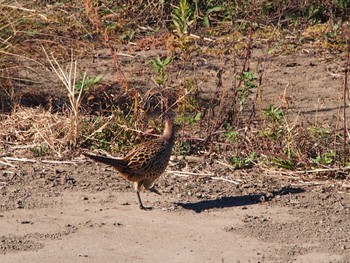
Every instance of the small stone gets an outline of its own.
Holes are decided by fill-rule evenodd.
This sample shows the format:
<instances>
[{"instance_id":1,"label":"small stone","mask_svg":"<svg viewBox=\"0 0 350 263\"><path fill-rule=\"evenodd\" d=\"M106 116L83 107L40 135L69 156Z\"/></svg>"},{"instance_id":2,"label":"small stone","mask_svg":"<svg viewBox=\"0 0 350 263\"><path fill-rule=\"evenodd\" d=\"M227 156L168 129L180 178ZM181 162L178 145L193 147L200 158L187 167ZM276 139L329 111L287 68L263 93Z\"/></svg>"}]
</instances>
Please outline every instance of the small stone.
<instances>
[{"instance_id":1,"label":"small stone","mask_svg":"<svg viewBox=\"0 0 350 263\"><path fill-rule=\"evenodd\" d=\"M33 224L33 222L28 220L23 220L25 221L21 221L21 224Z\"/></svg>"}]
</instances>

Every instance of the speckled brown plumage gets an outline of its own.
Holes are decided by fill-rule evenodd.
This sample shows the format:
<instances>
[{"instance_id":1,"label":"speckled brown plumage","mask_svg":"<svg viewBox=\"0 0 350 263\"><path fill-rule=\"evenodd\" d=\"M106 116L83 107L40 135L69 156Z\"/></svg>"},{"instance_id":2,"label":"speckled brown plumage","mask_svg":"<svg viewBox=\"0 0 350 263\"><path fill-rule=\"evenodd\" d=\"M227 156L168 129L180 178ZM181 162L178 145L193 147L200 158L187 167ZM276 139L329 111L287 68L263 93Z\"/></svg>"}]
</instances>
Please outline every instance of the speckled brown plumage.
<instances>
[{"instance_id":1,"label":"speckled brown plumage","mask_svg":"<svg viewBox=\"0 0 350 263\"><path fill-rule=\"evenodd\" d=\"M127 153L125 157L121 159L111 158L84 153L88 157L99 162L110 165L116 169L120 175L130 181L134 182L135 190L136 191L139 203L141 209L146 209L143 205L140 196L140 191L143 187L146 189L159 194L157 190L152 187L154 182L165 170L168 164L171 155L175 134L172 121L169 117L166 117L164 132L162 136L154 140L142 143L138 145L129 152Z\"/></svg>"}]
</instances>

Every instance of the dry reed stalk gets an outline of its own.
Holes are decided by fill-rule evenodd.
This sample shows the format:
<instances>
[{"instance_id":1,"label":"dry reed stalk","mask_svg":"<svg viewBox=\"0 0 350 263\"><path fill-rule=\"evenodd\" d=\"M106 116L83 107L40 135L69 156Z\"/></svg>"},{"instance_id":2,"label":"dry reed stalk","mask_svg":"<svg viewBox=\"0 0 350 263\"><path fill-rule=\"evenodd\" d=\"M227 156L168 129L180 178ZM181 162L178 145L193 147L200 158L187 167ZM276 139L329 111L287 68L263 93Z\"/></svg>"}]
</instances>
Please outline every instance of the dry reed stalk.
<instances>
[{"instance_id":1,"label":"dry reed stalk","mask_svg":"<svg viewBox=\"0 0 350 263\"><path fill-rule=\"evenodd\" d=\"M343 87L343 137L344 135L343 142L343 165L345 165L345 164L348 159L348 153L347 142L348 140L347 135L348 131L347 126L347 111L346 113L347 106L347 102L349 98L348 83L348 72L350 60L350 42L348 42L347 45L347 49L346 62L344 74Z\"/></svg>"},{"instance_id":2,"label":"dry reed stalk","mask_svg":"<svg viewBox=\"0 0 350 263\"><path fill-rule=\"evenodd\" d=\"M52 69L65 87L68 93L67 95L70 102L70 106L69 121L68 123L71 128L71 133L67 134L71 142L71 147L76 147L78 143L78 139L80 136L81 130L80 132L81 125L79 113L79 108L81 103L82 93L84 89L85 80L86 76L86 73L84 73L81 87L78 92L76 85L77 69L77 61L73 61L73 53L72 53L70 62L69 67L67 71L63 70L61 66L58 62L56 58L51 54L51 58L47 53L45 49L43 48L45 54L50 64Z\"/></svg>"}]
</instances>

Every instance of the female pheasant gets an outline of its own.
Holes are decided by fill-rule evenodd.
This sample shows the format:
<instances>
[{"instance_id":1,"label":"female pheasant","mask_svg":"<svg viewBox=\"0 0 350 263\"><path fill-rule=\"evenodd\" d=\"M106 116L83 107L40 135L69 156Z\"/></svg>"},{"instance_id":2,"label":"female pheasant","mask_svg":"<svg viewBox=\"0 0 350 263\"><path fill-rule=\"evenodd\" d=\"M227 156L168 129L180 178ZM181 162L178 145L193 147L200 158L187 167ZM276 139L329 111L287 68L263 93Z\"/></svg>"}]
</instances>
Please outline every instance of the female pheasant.
<instances>
[{"instance_id":1,"label":"female pheasant","mask_svg":"<svg viewBox=\"0 0 350 263\"><path fill-rule=\"evenodd\" d=\"M140 192L142 187L158 194L160 193L156 189L152 187L154 182L165 170L168 164L174 143L175 136L175 132L171 118L167 116L165 118L165 128L162 136L156 139L142 143L138 145L127 153L125 157L120 159L115 158L111 158L84 153L84 155L94 160L111 166L124 178L134 183L135 190L138 198L140 209L148 210L142 203L140 196Z\"/></svg>"}]
</instances>

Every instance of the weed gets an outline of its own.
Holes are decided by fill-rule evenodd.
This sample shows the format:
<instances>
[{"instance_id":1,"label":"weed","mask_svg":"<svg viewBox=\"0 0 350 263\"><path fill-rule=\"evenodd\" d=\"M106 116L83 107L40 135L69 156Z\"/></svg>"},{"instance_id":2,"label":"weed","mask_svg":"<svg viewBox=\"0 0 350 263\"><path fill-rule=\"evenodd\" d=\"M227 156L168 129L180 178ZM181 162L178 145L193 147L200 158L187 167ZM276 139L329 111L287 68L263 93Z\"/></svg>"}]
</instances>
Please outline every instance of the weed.
<instances>
[{"instance_id":1,"label":"weed","mask_svg":"<svg viewBox=\"0 0 350 263\"><path fill-rule=\"evenodd\" d=\"M263 115L267 121L268 127L260 132L261 137L262 136L266 136L270 138L275 139L279 137L280 135L284 135L285 131L281 128L281 122L284 115L284 114L283 110L271 104L270 104L268 108L267 109L263 109L262 112Z\"/></svg>"},{"instance_id":2,"label":"weed","mask_svg":"<svg viewBox=\"0 0 350 263\"><path fill-rule=\"evenodd\" d=\"M133 40L135 33L135 31L131 30L129 30L125 32L120 36L120 38L123 42L124 41L128 42Z\"/></svg>"},{"instance_id":3,"label":"weed","mask_svg":"<svg viewBox=\"0 0 350 263\"><path fill-rule=\"evenodd\" d=\"M312 137L315 138L325 138L331 135L331 129L329 128L322 128L314 126L310 126L312 127L308 127L307 130Z\"/></svg>"},{"instance_id":4,"label":"weed","mask_svg":"<svg viewBox=\"0 0 350 263\"><path fill-rule=\"evenodd\" d=\"M320 154L319 154L314 158L312 159L314 163L324 165L330 165L334 164L335 158L335 154L333 150L331 150L324 153Z\"/></svg>"},{"instance_id":5,"label":"weed","mask_svg":"<svg viewBox=\"0 0 350 263\"><path fill-rule=\"evenodd\" d=\"M84 80L84 77L82 77L82 80L75 83L76 89L79 93L82 88L83 88L84 91L88 91L87 90L95 85L101 81L102 77L102 75L98 75L94 77L93 77L86 76Z\"/></svg>"},{"instance_id":6,"label":"weed","mask_svg":"<svg viewBox=\"0 0 350 263\"><path fill-rule=\"evenodd\" d=\"M186 34L188 34L188 30L191 25L192 25L194 21L192 17L193 17L193 13L187 1L188 0L179 0L179 5L174 7L172 14L172 21L175 29L177 33L180 38L184 36Z\"/></svg>"},{"instance_id":7,"label":"weed","mask_svg":"<svg viewBox=\"0 0 350 263\"><path fill-rule=\"evenodd\" d=\"M181 125L187 124L191 125L198 122L203 118L202 114L200 110L200 103L196 94L197 87L195 81L191 79L187 79L183 87L179 88L176 95L179 98L177 102L177 114L176 121Z\"/></svg>"},{"instance_id":8,"label":"weed","mask_svg":"<svg viewBox=\"0 0 350 263\"><path fill-rule=\"evenodd\" d=\"M274 158L272 158L271 161L276 165L281 168L289 170L295 170L296 166L296 162L294 160L290 159Z\"/></svg>"},{"instance_id":9,"label":"weed","mask_svg":"<svg viewBox=\"0 0 350 263\"><path fill-rule=\"evenodd\" d=\"M179 125L183 125L185 124L192 125L196 123L201 120L201 114L202 113L198 112L194 115L192 114L190 115L184 112L182 114L177 116L176 121Z\"/></svg>"},{"instance_id":10,"label":"weed","mask_svg":"<svg viewBox=\"0 0 350 263\"><path fill-rule=\"evenodd\" d=\"M177 144L176 149L178 150L178 154L181 155L186 156L190 155L191 151L191 143L188 141L181 141L181 142Z\"/></svg>"},{"instance_id":11,"label":"weed","mask_svg":"<svg viewBox=\"0 0 350 263\"><path fill-rule=\"evenodd\" d=\"M238 135L239 135L237 131L234 131L232 127L229 127L225 133L226 141L230 142L228 143L233 143L237 142L238 138L239 138Z\"/></svg>"},{"instance_id":12,"label":"weed","mask_svg":"<svg viewBox=\"0 0 350 263\"><path fill-rule=\"evenodd\" d=\"M231 1L219 1L210 0L206 1L203 1L199 7L200 11L196 10L195 14L202 13L203 13L203 18L202 16L204 26L207 27L211 26L213 21L229 21L233 22L235 14L235 4Z\"/></svg>"},{"instance_id":13,"label":"weed","mask_svg":"<svg viewBox=\"0 0 350 263\"><path fill-rule=\"evenodd\" d=\"M34 148L30 148L30 150L34 155L36 157L41 157L46 155L49 154L50 151L48 145L46 143L42 142L39 146L40 147L35 148L34 146Z\"/></svg>"},{"instance_id":14,"label":"weed","mask_svg":"<svg viewBox=\"0 0 350 263\"><path fill-rule=\"evenodd\" d=\"M257 157L255 152L252 153L248 155L248 156L244 158L236 156L232 156L230 159L231 163L235 170L236 169L250 168L253 166L257 159Z\"/></svg>"},{"instance_id":15,"label":"weed","mask_svg":"<svg viewBox=\"0 0 350 263\"><path fill-rule=\"evenodd\" d=\"M277 107L276 107L272 104L271 103L267 109L263 109L262 112L266 119L271 123L275 125L279 125L284 115L284 111L281 109Z\"/></svg>"},{"instance_id":16,"label":"weed","mask_svg":"<svg viewBox=\"0 0 350 263\"><path fill-rule=\"evenodd\" d=\"M256 88L257 88L257 79L254 75L254 74L248 71L244 71L241 76L240 79L242 81L242 85L237 89L238 94L238 98L240 107L240 111L242 111L249 95L250 95L254 92L252 90Z\"/></svg>"},{"instance_id":17,"label":"weed","mask_svg":"<svg viewBox=\"0 0 350 263\"><path fill-rule=\"evenodd\" d=\"M187 1L188 0L179 0L179 5L174 7L172 14L172 19L173 25L178 37L176 46L177 45L180 50L182 55L184 56L184 60L187 60L194 49L193 44L191 40L188 36L189 30L195 21L193 17L193 12Z\"/></svg>"},{"instance_id":18,"label":"weed","mask_svg":"<svg viewBox=\"0 0 350 263\"><path fill-rule=\"evenodd\" d=\"M149 61L153 68L153 71L157 74L155 78L156 83L160 86L160 87L165 88L167 80L168 80L167 68L172 62L172 57L168 57L164 59L162 59L158 56L156 59L152 60Z\"/></svg>"}]
</instances>

